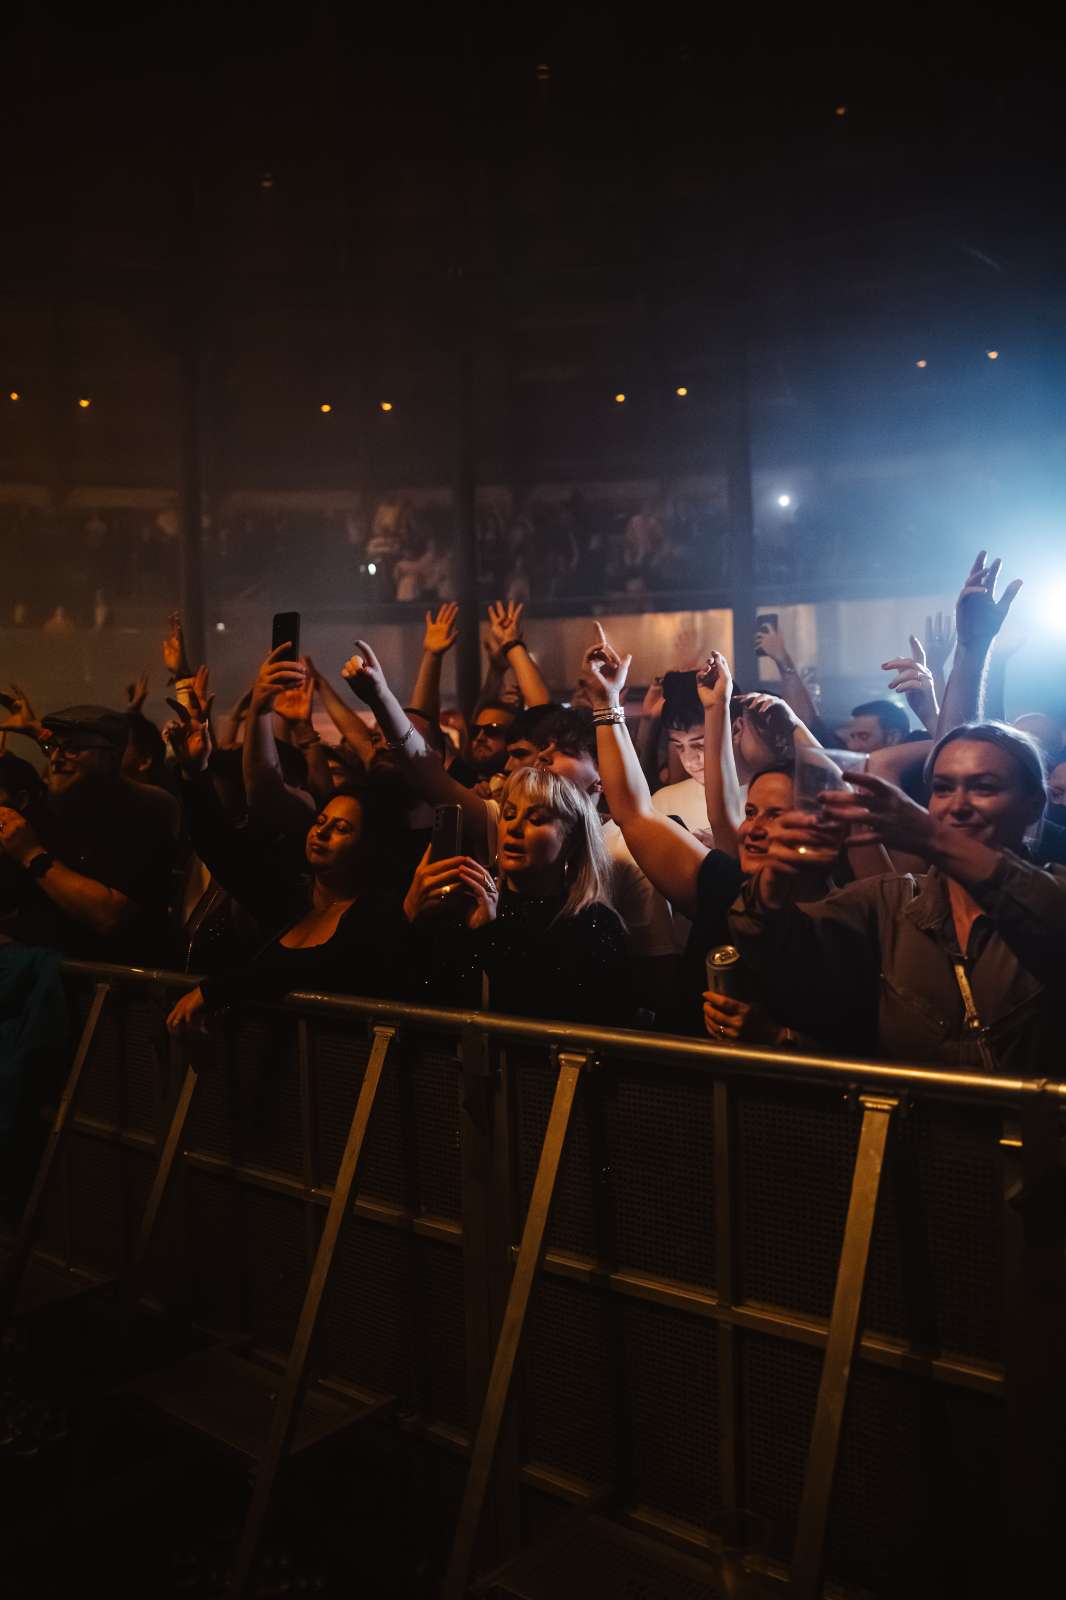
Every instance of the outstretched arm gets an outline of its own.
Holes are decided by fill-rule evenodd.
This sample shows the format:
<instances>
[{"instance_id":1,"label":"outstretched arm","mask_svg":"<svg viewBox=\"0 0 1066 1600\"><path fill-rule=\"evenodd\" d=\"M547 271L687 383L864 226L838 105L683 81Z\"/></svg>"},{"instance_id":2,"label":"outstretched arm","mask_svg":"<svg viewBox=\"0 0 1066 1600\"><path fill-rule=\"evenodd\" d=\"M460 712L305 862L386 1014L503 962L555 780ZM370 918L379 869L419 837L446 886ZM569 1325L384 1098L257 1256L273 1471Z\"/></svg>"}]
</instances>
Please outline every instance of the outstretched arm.
<instances>
[{"instance_id":1,"label":"outstretched arm","mask_svg":"<svg viewBox=\"0 0 1066 1600\"><path fill-rule=\"evenodd\" d=\"M491 641L494 657L502 657L513 671L520 692L527 707L548 704L551 698L550 691L526 646L521 631L521 625L524 608L520 603L498 601L488 607Z\"/></svg>"},{"instance_id":2,"label":"outstretched arm","mask_svg":"<svg viewBox=\"0 0 1066 1600\"><path fill-rule=\"evenodd\" d=\"M242 748L242 765L247 802L250 811L277 826L285 828L306 828L316 811L315 801L306 790L292 788L284 781L272 720L276 697L288 690L307 692L308 669L304 663L278 660L279 652L289 647L283 644L274 649L263 662L253 690L247 729Z\"/></svg>"},{"instance_id":3,"label":"outstretched arm","mask_svg":"<svg viewBox=\"0 0 1066 1600\"><path fill-rule=\"evenodd\" d=\"M819 715L806 683L796 668L780 629L765 623L758 628L755 637L756 650L760 649L777 665L781 679L781 696L822 745L831 745L833 741L832 733Z\"/></svg>"},{"instance_id":4,"label":"outstretched arm","mask_svg":"<svg viewBox=\"0 0 1066 1600\"><path fill-rule=\"evenodd\" d=\"M372 710L389 744L400 757L413 787L431 804L457 804L462 808L464 819L464 836L470 839L473 854L486 861L489 854L490 828L487 804L484 800L458 783L447 774L439 755L433 750L402 708L389 686L379 661L366 641L355 640L356 653L343 665L342 674L352 689Z\"/></svg>"},{"instance_id":5,"label":"outstretched arm","mask_svg":"<svg viewBox=\"0 0 1066 1600\"><path fill-rule=\"evenodd\" d=\"M594 708L599 769L611 815L620 827L633 858L652 884L678 910L690 917L695 914L699 871L709 851L691 833L652 807L650 791L620 708L631 657L621 657L610 645L600 625L596 624L599 640L585 655L580 681Z\"/></svg>"},{"instance_id":6,"label":"outstretched arm","mask_svg":"<svg viewBox=\"0 0 1066 1600\"><path fill-rule=\"evenodd\" d=\"M458 636L456 627L459 610L457 603L447 602L440 607L435 617L426 611L422 661L411 695L410 706L421 713L435 727L440 721L440 683L444 657L454 645Z\"/></svg>"},{"instance_id":7,"label":"outstretched arm","mask_svg":"<svg viewBox=\"0 0 1066 1600\"><path fill-rule=\"evenodd\" d=\"M988 660L995 639L1022 584L1022 580L1013 580L997 601L995 591L1002 563L998 558L986 566L986 550L978 553L956 605L956 649L951 674L946 687L937 727L938 738L964 723L979 720L983 714L983 696Z\"/></svg>"},{"instance_id":8,"label":"outstretched arm","mask_svg":"<svg viewBox=\"0 0 1066 1600\"><path fill-rule=\"evenodd\" d=\"M364 720L339 695L331 684L308 657L308 663L315 680L315 685L323 706L346 746L355 753L365 767L369 767L375 752L375 746Z\"/></svg>"},{"instance_id":9,"label":"outstretched arm","mask_svg":"<svg viewBox=\"0 0 1066 1600\"><path fill-rule=\"evenodd\" d=\"M743 818L743 807L733 748L730 703L733 685L728 661L718 652L713 652L697 671L697 689L704 708L705 728L704 783L708 820L717 848L734 857L738 854L737 831Z\"/></svg>"}]
</instances>

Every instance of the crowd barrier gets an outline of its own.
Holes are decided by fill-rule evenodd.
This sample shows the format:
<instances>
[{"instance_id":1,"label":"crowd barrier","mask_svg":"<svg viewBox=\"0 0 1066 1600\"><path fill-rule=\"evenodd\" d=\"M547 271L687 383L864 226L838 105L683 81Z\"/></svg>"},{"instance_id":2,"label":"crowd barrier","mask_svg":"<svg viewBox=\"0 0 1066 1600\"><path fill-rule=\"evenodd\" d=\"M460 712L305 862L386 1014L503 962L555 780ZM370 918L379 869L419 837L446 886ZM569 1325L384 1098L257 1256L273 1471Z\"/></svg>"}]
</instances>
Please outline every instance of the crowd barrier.
<instances>
[{"instance_id":1,"label":"crowd barrier","mask_svg":"<svg viewBox=\"0 0 1066 1600\"><path fill-rule=\"evenodd\" d=\"M465 1489L444 1594L625 1593L620 1574L655 1569L640 1594L712 1594L740 1512L752 1547L741 1563L774 1590L813 1600L827 1578L849 1590L888 1594L930 1540L948 1553L982 1526L1008 1542L1043 1524L1062 1420L1062 1194L1056 1180L1065 1082L1006 1078L713 1046L696 1040L301 993L277 1007L225 1018L203 1057L179 1058L162 1022L187 976L68 963L66 971L78 1049L6 1278L9 1309L30 1303L35 1273L68 1286L112 1282L139 1303L181 1312L218 1341L179 1367L138 1381L143 1399L251 1459L255 1486L231 1587L246 1593L275 1475L284 1458L368 1416L385 1418L466 1461ZM586 1512L577 1535L545 1513L561 1501Z\"/></svg>"}]
</instances>

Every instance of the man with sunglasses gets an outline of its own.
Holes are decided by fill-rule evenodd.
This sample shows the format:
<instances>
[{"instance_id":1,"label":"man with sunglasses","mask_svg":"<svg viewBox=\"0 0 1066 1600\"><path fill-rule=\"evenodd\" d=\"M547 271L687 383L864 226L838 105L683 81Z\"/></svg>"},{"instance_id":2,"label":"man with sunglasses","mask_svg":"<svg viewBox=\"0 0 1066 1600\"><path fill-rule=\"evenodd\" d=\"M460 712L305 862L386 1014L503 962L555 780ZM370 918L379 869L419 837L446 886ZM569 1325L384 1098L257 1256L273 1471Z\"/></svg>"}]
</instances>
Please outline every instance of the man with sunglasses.
<instances>
[{"instance_id":1,"label":"man with sunglasses","mask_svg":"<svg viewBox=\"0 0 1066 1600\"><path fill-rule=\"evenodd\" d=\"M121 763L129 732L124 714L86 705L44 717L40 746L48 758L44 804L31 816L11 805L0 805L0 851L46 899L55 913L56 941L67 955L143 965L160 963L166 957L166 914L174 852L173 836L159 808L141 788L122 777Z\"/></svg>"}]
</instances>

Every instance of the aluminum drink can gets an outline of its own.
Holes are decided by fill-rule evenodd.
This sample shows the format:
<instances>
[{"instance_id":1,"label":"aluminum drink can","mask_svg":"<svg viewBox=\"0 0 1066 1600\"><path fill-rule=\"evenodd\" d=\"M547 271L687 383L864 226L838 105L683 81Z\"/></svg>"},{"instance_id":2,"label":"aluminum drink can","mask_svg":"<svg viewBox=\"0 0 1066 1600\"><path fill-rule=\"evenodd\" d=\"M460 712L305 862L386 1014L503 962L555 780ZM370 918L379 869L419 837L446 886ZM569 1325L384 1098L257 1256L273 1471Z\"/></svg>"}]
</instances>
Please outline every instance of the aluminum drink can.
<instances>
[{"instance_id":1,"label":"aluminum drink can","mask_svg":"<svg viewBox=\"0 0 1066 1600\"><path fill-rule=\"evenodd\" d=\"M721 945L708 951L706 958L707 989L735 999L741 998L742 978L742 964L739 951L733 945Z\"/></svg>"}]
</instances>

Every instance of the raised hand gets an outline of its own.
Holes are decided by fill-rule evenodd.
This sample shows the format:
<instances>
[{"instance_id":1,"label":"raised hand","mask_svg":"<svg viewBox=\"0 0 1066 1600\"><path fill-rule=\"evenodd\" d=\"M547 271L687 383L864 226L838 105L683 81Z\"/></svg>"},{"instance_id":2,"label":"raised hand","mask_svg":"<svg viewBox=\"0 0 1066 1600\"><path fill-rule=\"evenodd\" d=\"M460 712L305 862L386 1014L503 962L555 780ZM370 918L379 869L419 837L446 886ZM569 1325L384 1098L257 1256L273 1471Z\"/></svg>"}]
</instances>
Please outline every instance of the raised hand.
<instances>
[{"instance_id":1,"label":"raised hand","mask_svg":"<svg viewBox=\"0 0 1066 1600\"><path fill-rule=\"evenodd\" d=\"M45 737L45 731L40 723L25 691L16 684L10 683L10 695L2 697L10 713L1 726L6 731L19 731L38 739Z\"/></svg>"},{"instance_id":2,"label":"raised hand","mask_svg":"<svg viewBox=\"0 0 1066 1600\"><path fill-rule=\"evenodd\" d=\"M1002 564L1000 557L986 564L987 551L981 550L977 555L956 604L956 633L960 648L980 648L989 646L1003 626L1014 600L1022 585L1022 579L1013 580L997 600L995 592Z\"/></svg>"},{"instance_id":3,"label":"raised hand","mask_svg":"<svg viewBox=\"0 0 1066 1600\"><path fill-rule=\"evenodd\" d=\"M354 653L344 664L341 669L342 676L356 695L367 703L375 703L388 686L384 671L368 642L356 639Z\"/></svg>"},{"instance_id":4,"label":"raised hand","mask_svg":"<svg viewBox=\"0 0 1066 1600\"><path fill-rule=\"evenodd\" d=\"M687 619L679 624L675 638L674 651L675 670L685 671L697 668L703 655L698 627Z\"/></svg>"},{"instance_id":5,"label":"raised hand","mask_svg":"<svg viewBox=\"0 0 1066 1600\"><path fill-rule=\"evenodd\" d=\"M455 602L448 602L441 605L435 617L429 611L425 612L425 629L423 648L425 652L443 656L454 646L458 637L457 622L460 607Z\"/></svg>"},{"instance_id":6,"label":"raised hand","mask_svg":"<svg viewBox=\"0 0 1066 1600\"><path fill-rule=\"evenodd\" d=\"M277 696L288 690L304 688L308 671L303 661L281 660L281 653L291 648L291 643L282 643L275 647L262 662L252 689L251 710L253 715L259 715L273 708Z\"/></svg>"},{"instance_id":7,"label":"raised hand","mask_svg":"<svg viewBox=\"0 0 1066 1600\"><path fill-rule=\"evenodd\" d=\"M719 706L728 706L733 686L730 667L726 657L719 652L713 650L707 658L697 670L696 687L701 702L706 710Z\"/></svg>"},{"instance_id":8,"label":"raised hand","mask_svg":"<svg viewBox=\"0 0 1066 1600\"><path fill-rule=\"evenodd\" d=\"M764 622L757 628L754 639L756 649L760 649L780 667L791 664L791 658L783 636L778 628Z\"/></svg>"},{"instance_id":9,"label":"raised hand","mask_svg":"<svg viewBox=\"0 0 1066 1600\"><path fill-rule=\"evenodd\" d=\"M149 682L148 672L139 675L135 681L127 685L128 710L137 713L141 713L148 694Z\"/></svg>"},{"instance_id":10,"label":"raised hand","mask_svg":"<svg viewBox=\"0 0 1066 1600\"><path fill-rule=\"evenodd\" d=\"M166 724L162 730L163 737L170 747L180 768L189 776L194 776L206 770L214 745L210 718L214 695L207 692L207 668L202 666L196 674L187 706L175 699L168 699L167 703L175 713L175 718Z\"/></svg>"},{"instance_id":11,"label":"raised hand","mask_svg":"<svg viewBox=\"0 0 1066 1600\"><path fill-rule=\"evenodd\" d=\"M181 617L179 611L173 611L168 618L169 633L164 638L162 644L162 653L163 661L172 681L192 675L187 658Z\"/></svg>"},{"instance_id":12,"label":"raised hand","mask_svg":"<svg viewBox=\"0 0 1066 1600\"><path fill-rule=\"evenodd\" d=\"M523 603L497 601L488 606L488 618L490 626L491 654L499 655L508 644L522 641L521 625L524 608Z\"/></svg>"},{"instance_id":13,"label":"raised hand","mask_svg":"<svg viewBox=\"0 0 1066 1600\"><path fill-rule=\"evenodd\" d=\"M910 658L895 658L882 664L882 670L896 674L889 684L890 691L902 693L923 725L931 734L935 734L939 713L934 677L927 663L924 649L918 638L912 634L909 639L911 650Z\"/></svg>"},{"instance_id":14,"label":"raised hand","mask_svg":"<svg viewBox=\"0 0 1066 1600\"><path fill-rule=\"evenodd\" d=\"M31 826L19 811L9 806L0 806L0 853L21 865L27 864L42 848L36 835Z\"/></svg>"},{"instance_id":15,"label":"raised hand","mask_svg":"<svg viewBox=\"0 0 1066 1600\"><path fill-rule=\"evenodd\" d=\"M404 914L411 923L423 916L439 912L448 905L453 895L460 893L466 903L463 920L469 929L477 930L495 919L499 893L498 886L490 871L471 857L461 856L434 861L430 861L431 845L422 857L404 901Z\"/></svg>"},{"instance_id":16,"label":"raised hand","mask_svg":"<svg viewBox=\"0 0 1066 1600\"><path fill-rule=\"evenodd\" d=\"M758 1003L749 1003L708 989L703 996L703 1013L705 1029L710 1037L726 1041L745 1041L760 1045L773 1045L780 1042L784 1031Z\"/></svg>"},{"instance_id":17,"label":"raised hand","mask_svg":"<svg viewBox=\"0 0 1066 1600\"><path fill-rule=\"evenodd\" d=\"M656 677L648 687L641 708L641 717L651 719L661 719L665 701L661 677Z\"/></svg>"},{"instance_id":18,"label":"raised hand","mask_svg":"<svg viewBox=\"0 0 1066 1600\"><path fill-rule=\"evenodd\" d=\"M848 838L851 844L878 844L919 855L927 854L936 826L930 814L893 784L866 772L854 771L847 776L854 790L828 791L818 797L827 817L854 830Z\"/></svg>"},{"instance_id":19,"label":"raised hand","mask_svg":"<svg viewBox=\"0 0 1066 1600\"><path fill-rule=\"evenodd\" d=\"M934 681L943 685L947 661L955 644L954 623L949 613L939 612L926 618L924 647L926 663L934 677Z\"/></svg>"},{"instance_id":20,"label":"raised hand","mask_svg":"<svg viewBox=\"0 0 1066 1600\"><path fill-rule=\"evenodd\" d=\"M621 656L610 644L600 623L596 622L597 642L585 653L578 685L585 691L588 702L598 709L616 708L620 705L632 659L631 655Z\"/></svg>"},{"instance_id":21,"label":"raised hand","mask_svg":"<svg viewBox=\"0 0 1066 1600\"><path fill-rule=\"evenodd\" d=\"M273 703L274 713L290 724L311 723L313 704L316 687L316 677L309 658L303 657L301 661L305 674L302 682L292 687L284 689L275 695Z\"/></svg>"}]
</instances>

